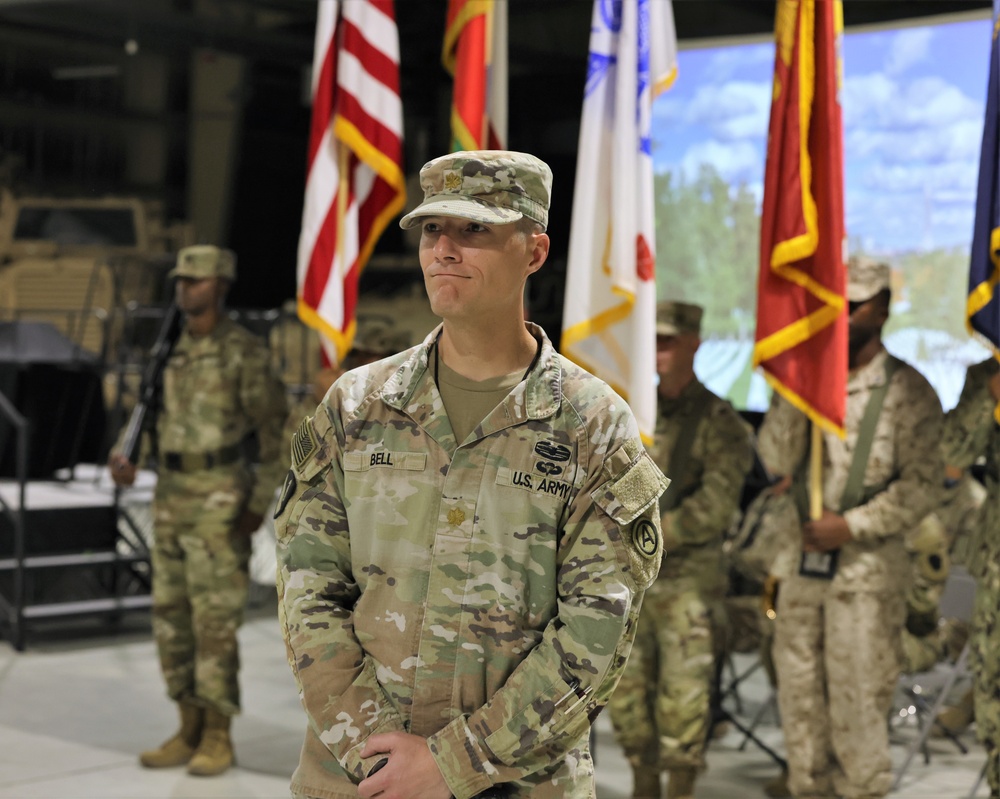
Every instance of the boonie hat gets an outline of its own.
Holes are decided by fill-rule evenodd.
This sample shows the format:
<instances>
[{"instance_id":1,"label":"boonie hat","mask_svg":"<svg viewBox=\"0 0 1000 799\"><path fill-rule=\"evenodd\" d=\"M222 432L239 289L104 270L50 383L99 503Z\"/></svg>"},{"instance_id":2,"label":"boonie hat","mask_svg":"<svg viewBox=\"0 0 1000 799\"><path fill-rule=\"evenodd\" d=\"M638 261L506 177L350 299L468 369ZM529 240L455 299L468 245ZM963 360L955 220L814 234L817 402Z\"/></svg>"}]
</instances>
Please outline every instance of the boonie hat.
<instances>
[{"instance_id":1,"label":"boonie hat","mask_svg":"<svg viewBox=\"0 0 1000 799\"><path fill-rule=\"evenodd\" d=\"M552 173L547 164L531 154L502 150L462 151L439 157L425 164L420 171L420 185L424 193L423 202L400 220L400 227L406 229L415 227L422 216L442 216L462 218L486 224L510 224L526 216L547 227L552 181Z\"/></svg>"},{"instance_id":2,"label":"boonie hat","mask_svg":"<svg viewBox=\"0 0 1000 799\"><path fill-rule=\"evenodd\" d=\"M168 278L185 277L200 279L218 277L233 281L236 277L236 255L230 250L222 249L213 245L195 245L181 249L178 253L176 265L168 274Z\"/></svg>"},{"instance_id":3,"label":"boonie hat","mask_svg":"<svg viewBox=\"0 0 1000 799\"><path fill-rule=\"evenodd\" d=\"M857 255L849 258L848 269L847 298L849 302L865 302L873 298L881 291L890 288L891 269L887 263L877 261L869 257Z\"/></svg>"},{"instance_id":4,"label":"boonie hat","mask_svg":"<svg viewBox=\"0 0 1000 799\"><path fill-rule=\"evenodd\" d=\"M698 305L674 301L662 301L656 305L656 320L655 331L657 335L670 336L686 333L700 334L700 325L704 309Z\"/></svg>"}]
</instances>

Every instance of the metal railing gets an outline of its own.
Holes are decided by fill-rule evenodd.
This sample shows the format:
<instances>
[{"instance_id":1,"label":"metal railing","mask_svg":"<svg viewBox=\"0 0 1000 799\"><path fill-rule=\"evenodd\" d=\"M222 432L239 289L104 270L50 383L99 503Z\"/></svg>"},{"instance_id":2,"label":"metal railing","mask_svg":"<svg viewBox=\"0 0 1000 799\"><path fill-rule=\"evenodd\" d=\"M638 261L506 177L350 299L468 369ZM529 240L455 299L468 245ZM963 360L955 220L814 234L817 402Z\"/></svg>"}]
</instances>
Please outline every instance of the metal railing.
<instances>
[{"instance_id":1,"label":"metal railing","mask_svg":"<svg viewBox=\"0 0 1000 799\"><path fill-rule=\"evenodd\" d=\"M23 630L26 580L25 571L26 544L25 539L25 511L28 468L28 448L30 433L30 423L4 394L0 391L0 414L14 428L16 439L15 474L18 494L17 507L13 508L0 495L0 511L9 520L13 536L13 551L14 567L12 571L12 596L10 602L0 593L0 608L6 617L3 621L10 631L10 638L15 649L19 651L23 648L24 634Z\"/></svg>"}]
</instances>

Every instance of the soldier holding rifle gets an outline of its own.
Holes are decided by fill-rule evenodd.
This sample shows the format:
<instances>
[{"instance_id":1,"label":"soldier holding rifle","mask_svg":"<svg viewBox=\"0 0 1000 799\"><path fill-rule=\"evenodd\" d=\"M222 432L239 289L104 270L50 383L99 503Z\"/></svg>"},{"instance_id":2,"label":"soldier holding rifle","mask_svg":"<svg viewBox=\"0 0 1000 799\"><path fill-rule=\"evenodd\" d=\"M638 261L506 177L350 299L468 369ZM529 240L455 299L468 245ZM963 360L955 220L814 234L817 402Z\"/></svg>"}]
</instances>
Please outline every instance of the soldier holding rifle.
<instances>
[{"instance_id":1,"label":"soldier holding rifle","mask_svg":"<svg viewBox=\"0 0 1000 799\"><path fill-rule=\"evenodd\" d=\"M272 373L265 344L225 315L224 298L237 273L234 254L214 246L198 245L181 250L174 270L176 303L184 318L180 333L166 358L162 376L162 396L153 428L158 456L158 478L154 500L155 532L153 551L153 626L169 697L179 705L181 729L161 746L140 755L142 765L153 768L187 765L189 773L202 776L222 773L233 763L229 721L240 709L237 634L247 597L250 536L258 528L283 472L281 429L287 413L283 384ZM118 486L132 485L139 461L125 441L109 457L111 476ZM249 465L244 445L255 434L261 463L254 474ZM162 335L154 355L162 359L166 342ZM134 434L141 425L130 423L126 433ZM144 389L157 380L147 373Z\"/></svg>"}]
</instances>

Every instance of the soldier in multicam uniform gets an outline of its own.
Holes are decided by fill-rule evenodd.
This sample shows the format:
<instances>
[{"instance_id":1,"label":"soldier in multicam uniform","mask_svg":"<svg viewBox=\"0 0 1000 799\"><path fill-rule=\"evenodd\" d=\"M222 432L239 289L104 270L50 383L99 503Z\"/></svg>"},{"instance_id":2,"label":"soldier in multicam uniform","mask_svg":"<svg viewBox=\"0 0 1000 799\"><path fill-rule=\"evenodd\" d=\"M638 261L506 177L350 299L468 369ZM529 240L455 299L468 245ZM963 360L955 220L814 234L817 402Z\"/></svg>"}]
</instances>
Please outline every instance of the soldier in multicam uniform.
<instances>
[{"instance_id":1,"label":"soldier in multicam uniform","mask_svg":"<svg viewBox=\"0 0 1000 799\"><path fill-rule=\"evenodd\" d=\"M704 755L709 732L716 657L725 629L724 599L729 583L722 559L723 536L738 516L741 487L752 465L751 431L728 402L709 391L694 375L694 357L700 343L701 306L664 301L657 306L656 321L659 410L651 454L662 471L675 477L660 501L664 554L659 577L646 593L633 652L609 708L618 739L633 770L634 797L661 797L661 771L668 771L667 795L672 799L692 797L696 775L705 765Z\"/></svg>"},{"instance_id":2,"label":"soldier in multicam uniform","mask_svg":"<svg viewBox=\"0 0 1000 799\"><path fill-rule=\"evenodd\" d=\"M1000 703L996 687L1000 684L1000 533L1000 430L995 417L995 410L1000 400L1000 367L994 358L969 367L958 405L947 414L943 447L948 466L965 470L981 457L985 457L985 480L987 495L980 509L975 530L965 550L965 561L977 584L971 636L970 662L974 677L974 702L977 733L987 752L986 773L992 797L1000 797Z\"/></svg>"},{"instance_id":3,"label":"soldier in multicam uniform","mask_svg":"<svg viewBox=\"0 0 1000 799\"><path fill-rule=\"evenodd\" d=\"M643 448L635 421L625 402L602 382L557 354L542 329L523 320L524 283L547 259L551 170L533 155L503 151L458 152L428 162L420 171L425 200L400 225L421 227L419 256L432 309L445 320L418 347L343 375L293 440L293 464L277 508L279 608L290 660L310 723L291 790L297 797L410 799L489 796L575 799L595 795L589 736L592 721L614 690L632 643L642 594L658 572L662 549L656 500L668 484Z\"/></svg>"},{"instance_id":4,"label":"soldier in multicam uniform","mask_svg":"<svg viewBox=\"0 0 1000 799\"><path fill-rule=\"evenodd\" d=\"M794 796L880 797L889 792L891 771L886 720L900 668L899 641L906 613L905 594L910 571L903 535L939 504L943 463L939 447L942 419L941 408L933 389L916 370L886 353L880 336L890 306L889 267L866 259L852 258L849 265L849 367L845 439L824 432L822 469L824 508L822 518L809 522L804 501L799 503L803 523L799 569L783 580L777 598L777 618L773 653L777 671L778 693L789 765L788 786ZM804 476L809 436L806 416L776 395L759 432L761 458L774 475L797 475L795 494L805 500Z\"/></svg>"},{"instance_id":5,"label":"soldier in multicam uniform","mask_svg":"<svg viewBox=\"0 0 1000 799\"><path fill-rule=\"evenodd\" d=\"M259 527L284 468L281 458L281 430L287 411L283 385L272 372L265 344L224 314L224 297L236 274L234 254L211 245L198 245L181 250L171 277L176 277L176 300L186 322L164 370L161 408L156 421L155 435L159 469L154 501L153 587L153 627L169 697L179 704L182 728L159 748L140 754L141 764L153 768L188 764L188 772L198 775L220 774L233 763L229 721L240 709L237 630L242 621L248 590L248 567L252 533ZM115 450L110 457L111 476L119 486L133 484L137 467ZM244 444L255 433L258 442L260 465L255 475L247 463Z\"/></svg>"}]
</instances>

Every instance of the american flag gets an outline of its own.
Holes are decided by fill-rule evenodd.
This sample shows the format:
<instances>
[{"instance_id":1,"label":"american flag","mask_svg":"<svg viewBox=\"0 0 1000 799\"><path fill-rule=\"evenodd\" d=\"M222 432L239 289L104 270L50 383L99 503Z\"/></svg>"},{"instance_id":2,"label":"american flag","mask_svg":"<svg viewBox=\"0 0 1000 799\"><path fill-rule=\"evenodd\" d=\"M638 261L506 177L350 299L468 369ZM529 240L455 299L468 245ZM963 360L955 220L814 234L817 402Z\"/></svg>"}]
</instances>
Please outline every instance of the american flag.
<instances>
[{"instance_id":1,"label":"american flag","mask_svg":"<svg viewBox=\"0 0 1000 799\"><path fill-rule=\"evenodd\" d=\"M775 66L762 206L756 333L753 359L773 388L825 431L843 436L847 392L848 328L846 297L843 131L840 100L842 3L799 0L778 0L775 27Z\"/></svg>"},{"instance_id":2,"label":"american flag","mask_svg":"<svg viewBox=\"0 0 1000 799\"><path fill-rule=\"evenodd\" d=\"M402 163L403 120L399 84L399 41L392 0L319 0L312 82L313 111L308 154L308 171L297 267L299 317L321 334L328 359L339 363L350 349L354 334L359 277L382 231L406 204Z\"/></svg>"}]
</instances>

